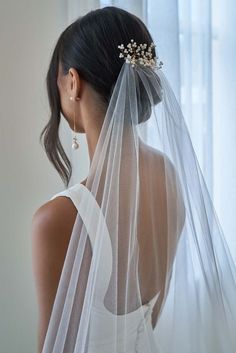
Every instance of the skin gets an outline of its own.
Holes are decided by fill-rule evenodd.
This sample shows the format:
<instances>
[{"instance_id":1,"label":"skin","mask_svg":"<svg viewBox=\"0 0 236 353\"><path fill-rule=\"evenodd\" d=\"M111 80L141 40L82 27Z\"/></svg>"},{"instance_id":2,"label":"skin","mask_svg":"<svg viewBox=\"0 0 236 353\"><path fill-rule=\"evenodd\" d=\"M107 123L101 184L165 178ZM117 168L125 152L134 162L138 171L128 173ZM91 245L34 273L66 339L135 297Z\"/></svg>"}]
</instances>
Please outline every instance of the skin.
<instances>
[{"instance_id":1,"label":"skin","mask_svg":"<svg viewBox=\"0 0 236 353\"><path fill-rule=\"evenodd\" d=\"M63 115L67 121L71 129L77 132L85 133L87 141L90 160L91 162L100 132L105 112L101 107L98 96L87 82L83 80L75 69L71 68L66 76L62 74L61 65L59 65L59 71L57 83L58 85L62 110ZM74 112L75 114L75 130L74 127ZM73 97L74 101L71 101L69 97Z\"/></svg>"},{"instance_id":2,"label":"skin","mask_svg":"<svg viewBox=\"0 0 236 353\"><path fill-rule=\"evenodd\" d=\"M41 353L58 284L64 261L77 211L71 200L65 197L58 197L47 202L37 209L32 218L32 243L33 265L39 310L38 335L38 352ZM86 82L82 80L77 72L74 68L70 69L67 75L62 75L60 65L57 83L59 90L63 116L67 121L71 129L74 130L74 111L76 116L75 125L75 131L86 134L89 156L91 162L100 132L104 114L101 109L97 109L97 103L98 99L96 94ZM86 179L80 183L86 184ZM71 96L76 100L69 100Z\"/></svg>"},{"instance_id":3,"label":"skin","mask_svg":"<svg viewBox=\"0 0 236 353\"><path fill-rule=\"evenodd\" d=\"M66 197L60 196L43 204L34 214L32 220L32 248L33 268L35 279L37 294L39 311L38 334L38 353L41 353L60 277L77 211L71 200ZM67 75L63 75L61 69L60 65L57 83L59 90L63 115L72 130L74 130L74 112L76 119L75 131L86 134L90 164L95 150L104 117L104 111L97 95L91 87L82 79L74 68L71 67ZM164 288L159 284L154 283L156 275L152 270L154 263L151 255L153 251L143 237L140 241L141 246L139 275L141 284L142 303L147 303L161 288L161 293L160 298L154 307L152 318L153 328L157 320L164 294ZM151 165L157 167L154 173L159 174L158 182L152 192L157 194L159 198L164 200L165 196L165 174L159 171L163 171L163 159L162 155L151 149L147 149L144 144L141 149L140 154L142 166L142 170L141 177L144 181L143 185L148 185L149 181L147 177L151 173L145 173ZM166 215L163 213L160 219L157 219L157 226L162 234L166 231ZM151 234L150 224L146 220L146 224L143 222L140 227L140 234ZM140 201L142 205L141 214L147 213L149 200L143 196ZM142 195L147 195L149 190L145 189L154 186L151 185L144 187ZM163 261L160 265L163 269L163 274L165 274L167 264ZM160 254L160 258L166 246L165 242L163 242ZM184 211L180 223L180 231L184 222ZM85 185L86 179L80 183ZM177 197L173 192L172 198ZM90 256L93 254L89 248ZM109 287L107 294L109 298ZM75 100L70 100L71 96Z\"/></svg>"}]
</instances>

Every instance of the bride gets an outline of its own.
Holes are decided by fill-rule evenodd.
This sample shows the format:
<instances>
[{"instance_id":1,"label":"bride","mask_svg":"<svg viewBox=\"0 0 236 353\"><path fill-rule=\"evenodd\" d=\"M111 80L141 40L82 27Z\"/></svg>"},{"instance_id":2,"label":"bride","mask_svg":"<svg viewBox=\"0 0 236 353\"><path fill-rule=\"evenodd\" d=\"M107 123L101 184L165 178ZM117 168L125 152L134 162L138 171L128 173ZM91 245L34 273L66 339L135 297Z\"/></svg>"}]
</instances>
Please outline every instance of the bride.
<instances>
[{"instance_id":1,"label":"bride","mask_svg":"<svg viewBox=\"0 0 236 353\"><path fill-rule=\"evenodd\" d=\"M106 7L88 13L71 24L61 33L53 52L47 75L47 87L51 116L41 135L47 156L61 176L66 188L52 197L34 213L32 221L32 240L33 262L39 309L38 338L38 353L235 353L236 343L234 331L236 323L236 271L203 177L180 107L162 70L163 63L159 60L156 46L148 30L142 21L131 13L116 7ZM68 187L71 175L71 164L65 153L58 136L61 113L72 130L72 147L75 153L80 143L76 137L75 132L85 133L90 161L87 179Z\"/></svg>"}]
</instances>

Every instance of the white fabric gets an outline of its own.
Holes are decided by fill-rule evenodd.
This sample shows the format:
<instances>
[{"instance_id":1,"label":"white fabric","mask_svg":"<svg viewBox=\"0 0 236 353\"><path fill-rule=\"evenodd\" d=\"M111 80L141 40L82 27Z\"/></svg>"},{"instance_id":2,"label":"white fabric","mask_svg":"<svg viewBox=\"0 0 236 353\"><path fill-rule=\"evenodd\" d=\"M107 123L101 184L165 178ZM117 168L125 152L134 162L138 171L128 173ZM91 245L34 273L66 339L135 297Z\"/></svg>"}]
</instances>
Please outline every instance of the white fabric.
<instances>
[{"instance_id":1,"label":"white fabric","mask_svg":"<svg viewBox=\"0 0 236 353\"><path fill-rule=\"evenodd\" d=\"M81 217L89 235L92 249L96 240L94 236L96 232L95 228L101 216L104 239L102 246L102 256L104 260L99 267L98 274L101 276L98 282L100 285L96 292L96 297L94 301L94 308L91 322L88 353L111 353L114 344L110 339L112 336L113 314L104 306L104 299L110 279L112 268L112 252L109 233L101 209L90 192L83 184L79 183L69 188L54 195L51 200L59 196L64 196L70 198L75 206ZM129 339L127 346L130 353L135 352L142 352L150 343L145 341L148 334L149 340L154 341L153 330L151 323L151 314L155 303L158 298L158 292L148 303L144 304L135 310L126 314L117 316L118 333L117 336L117 349L122 352L122 332L125 320L126 324L126 332ZM80 205L83 199L81 194L84 194L86 201L89 205L89 209L94 208L94 221L92 224L88 215ZM97 328L101 325L103 322L102 333L99 329L99 336ZM144 327L142 313L147 321ZM119 339L119 326L121 331L121 336Z\"/></svg>"},{"instance_id":2,"label":"white fabric","mask_svg":"<svg viewBox=\"0 0 236 353\"><path fill-rule=\"evenodd\" d=\"M154 69L140 65L133 66L124 62L114 87L104 119L92 160L85 186L77 184L62 193L71 198L78 209L57 292L42 353L181 353L236 353L235 327L236 323L236 269L220 226L195 153L183 115L173 92L162 70Z\"/></svg>"},{"instance_id":3,"label":"white fabric","mask_svg":"<svg viewBox=\"0 0 236 353\"><path fill-rule=\"evenodd\" d=\"M150 30L159 49L159 53L165 64L163 70L167 76L178 101L181 105L194 147L209 191L226 235L226 239L236 263L236 218L234 212L236 201L236 187L231 187L235 184L236 176L236 160L232 154L235 149L236 133L235 115L236 107L235 93L236 77L236 67L234 63L236 51L236 43L234 36L236 5L235 0L228 0L223 2L219 0L207 0L203 1L195 0L140 0L136 3L116 0L115 5L136 14L143 20ZM100 6L114 5L112 0L100 1Z\"/></svg>"}]
</instances>

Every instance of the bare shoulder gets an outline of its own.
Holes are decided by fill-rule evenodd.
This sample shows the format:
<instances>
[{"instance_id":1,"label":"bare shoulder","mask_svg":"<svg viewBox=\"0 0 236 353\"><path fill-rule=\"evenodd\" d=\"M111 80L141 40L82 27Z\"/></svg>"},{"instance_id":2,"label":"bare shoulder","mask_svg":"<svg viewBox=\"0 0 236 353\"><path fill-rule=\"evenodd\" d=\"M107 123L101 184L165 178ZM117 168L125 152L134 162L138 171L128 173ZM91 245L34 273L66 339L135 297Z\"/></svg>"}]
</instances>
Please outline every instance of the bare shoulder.
<instances>
[{"instance_id":1,"label":"bare shoulder","mask_svg":"<svg viewBox=\"0 0 236 353\"><path fill-rule=\"evenodd\" d=\"M59 236L59 238L62 233L60 232L63 231L69 230L77 215L77 211L72 201L67 197L63 196L59 196L54 199L47 202L37 209L33 215L32 220L32 231L33 231L32 235L36 235L40 232L44 231L48 232L52 236ZM57 233L59 229L60 233Z\"/></svg>"},{"instance_id":2,"label":"bare shoulder","mask_svg":"<svg viewBox=\"0 0 236 353\"><path fill-rule=\"evenodd\" d=\"M147 163L151 163L152 167L157 169L159 173L167 170L167 168L172 170L173 171L175 170L174 166L170 159L165 153L158 149L144 143L141 143L141 157L143 157L143 160L147 162Z\"/></svg>"},{"instance_id":3,"label":"bare shoulder","mask_svg":"<svg viewBox=\"0 0 236 353\"><path fill-rule=\"evenodd\" d=\"M172 214L176 214L176 219L178 219L178 224L182 229L185 219L185 206L183 196L183 192L180 179L180 176L177 168L168 155L161 151L149 145L142 144L143 162L152 167L146 168L147 172L150 176L150 183L152 183L152 189L154 190L156 184L157 187L157 194L159 195L163 194L163 198L174 201L168 204L169 210L172 209ZM155 175L155 178L152 176ZM152 172L151 174L150 169Z\"/></svg>"},{"instance_id":4,"label":"bare shoulder","mask_svg":"<svg viewBox=\"0 0 236 353\"><path fill-rule=\"evenodd\" d=\"M64 261L74 223L77 215L77 211L74 205L70 199L64 196L60 196L47 202L37 209L32 218L31 229L32 257L35 274L37 289L41 289L39 284L48 280L55 283L59 278Z\"/></svg>"},{"instance_id":5,"label":"bare shoulder","mask_svg":"<svg viewBox=\"0 0 236 353\"><path fill-rule=\"evenodd\" d=\"M77 213L77 211L74 205L70 199L64 196L59 196L54 199L47 202L37 209L32 218L31 229L32 242L33 248L36 252L36 256L40 251L40 256L45 256L50 252L54 252L50 254L57 256L64 253L69 242L72 229Z\"/></svg>"},{"instance_id":6,"label":"bare shoulder","mask_svg":"<svg viewBox=\"0 0 236 353\"><path fill-rule=\"evenodd\" d=\"M70 199L64 196L60 196L47 202L37 209L32 218L31 229L32 257L33 268L39 309L38 343L38 351L41 352L42 346L46 332L59 281L72 231L77 214L77 210Z\"/></svg>"}]
</instances>

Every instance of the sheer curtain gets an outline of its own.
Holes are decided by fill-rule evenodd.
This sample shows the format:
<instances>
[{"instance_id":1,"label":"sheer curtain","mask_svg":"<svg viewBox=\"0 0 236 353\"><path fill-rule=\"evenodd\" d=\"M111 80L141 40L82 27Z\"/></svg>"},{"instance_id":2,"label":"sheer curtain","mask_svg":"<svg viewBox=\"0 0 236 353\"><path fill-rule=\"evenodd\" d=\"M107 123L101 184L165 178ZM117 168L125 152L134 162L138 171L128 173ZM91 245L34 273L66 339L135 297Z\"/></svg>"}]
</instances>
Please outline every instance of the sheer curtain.
<instances>
[{"instance_id":1,"label":"sheer curtain","mask_svg":"<svg viewBox=\"0 0 236 353\"><path fill-rule=\"evenodd\" d=\"M213 30L212 41L212 80L213 120L213 134L214 138L213 145L213 166L214 176L213 180L214 188L214 199L229 245L236 262L236 219L235 215L236 207L236 160L235 156L236 144L236 66L235 62L236 52L235 20L236 16L236 2L233 0L227 0L223 1L217 0L213 0L212 5L212 26Z\"/></svg>"},{"instance_id":2,"label":"sheer curtain","mask_svg":"<svg viewBox=\"0 0 236 353\"><path fill-rule=\"evenodd\" d=\"M203 1L193 0L178 0L179 31L179 38L181 82L181 105L186 118L197 155L218 215L233 256L236 262L236 220L234 214L236 199L236 161L233 155L236 145L236 126L235 122L236 102L236 68L235 64L236 46L236 41L234 33L234 21L236 13L236 3L232 0L223 1L217 0L207 0Z\"/></svg>"},{"instance_id":3,"label":"sheer curtain","mask_svg":"<svg viewBox=\"0 0 236 353\"><path fill-rule=\"evenodd\" d=\"M212 117L212 45L211 18L211 5L210 0L203 1L191 0L179 0L178 6L179 24L180 69L181 73L181 105L188 124L194 146L211 196L213 196L213 172L212 168L213 158L212 154L213 144L212 128L213 124Z\"/></svg>"},{"instance_id":4,"label":"sheer curtain","mask_svg":"<svg viewBox=\"0 0 236 353\"><path fill-rule=\"evenodd\" d=\"M235 121L236 103L236 67L235 63L236 49L236 39L234 33L234 20L236 16L236 4L234 0L207 0L203 1L195 0L90 0L86 1L68 0L68 22L88 11L95 8L111 5L120 7L136 14L147 24L154 38L160 58L164 63L163 69L171 84L184 113L187 124L189 128L194 147L211 196L215 205L218 216L233 256L236 262L236 218L234 214L236 207L236 160L232 152L236 149L236 125Z\"/></svg>"}]
</instances>

